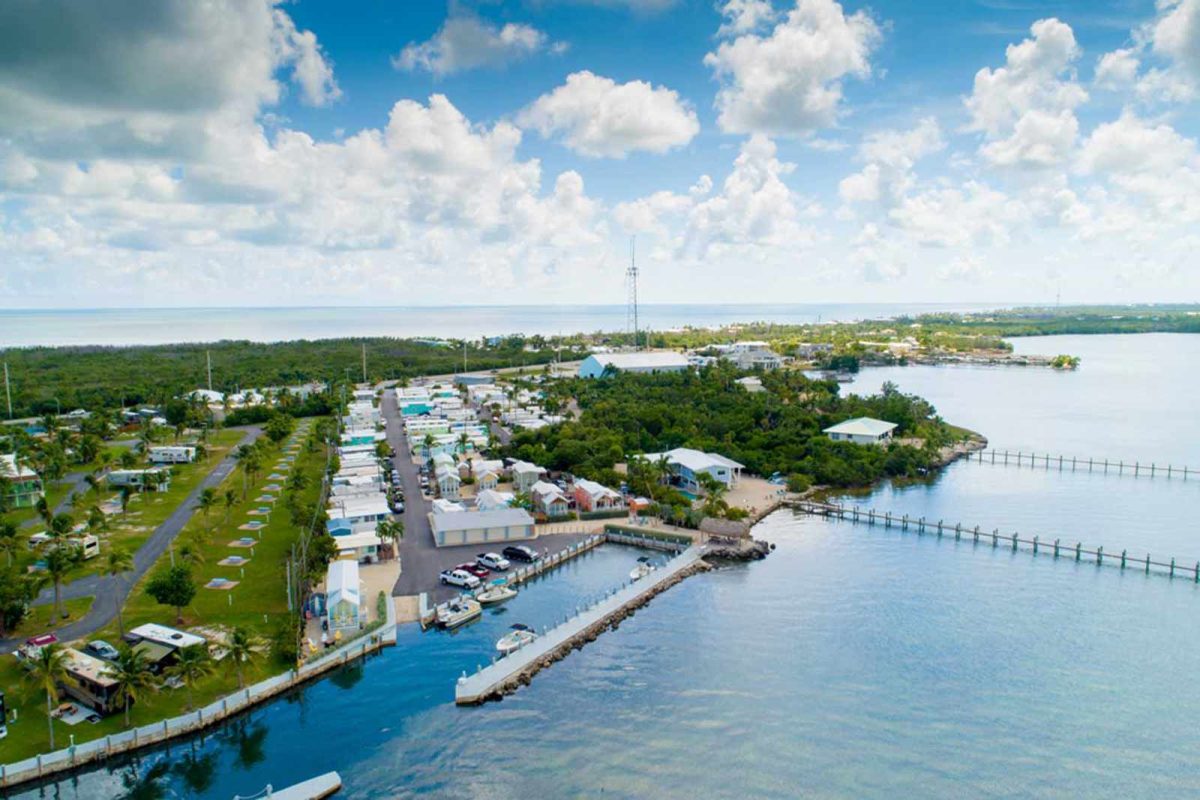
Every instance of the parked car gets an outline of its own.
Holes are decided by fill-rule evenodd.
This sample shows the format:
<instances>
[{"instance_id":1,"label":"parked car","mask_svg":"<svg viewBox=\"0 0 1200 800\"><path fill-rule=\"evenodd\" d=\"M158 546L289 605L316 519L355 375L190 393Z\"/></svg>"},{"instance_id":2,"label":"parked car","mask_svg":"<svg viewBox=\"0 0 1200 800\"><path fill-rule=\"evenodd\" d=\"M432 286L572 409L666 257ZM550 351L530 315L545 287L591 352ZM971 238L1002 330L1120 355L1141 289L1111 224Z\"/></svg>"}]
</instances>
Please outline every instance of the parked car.
<instances>
[{"instance_id":1,"label":"parked car","mask_svg":"<svg viewBox=\"0 0 1200 800\"><path fill-rule=\"evenodd\" d=\"M440 580L443 585L452 585L470 589L474 589L480 587L480 579L469 573L459 569L450 569L440 572Z\"/></svg>"},{"instance_id":2,"label":"parked car","mask_svg":"<svg viewBox=\"0 0 1200 800\"><path fill-rule=\"evenodd\" d=\"M512 561L532 562L537 560L539 556L536 551L529 547L524 545L514 545L503 548L503 556Z\"/></svg>"},{"instance_id":3,"label":"parked car","mask_svg":"<svg viewBox=\"0 0 1200 800\"><path fill-rule=\"evenodd\" d=\"M480 566L497 571L505 571L511 566L509 560L494 552L478 554L477 558L477 562Z\"/></svg>"},{"instance_id":4,"label":"parked car","mask_svg":"<svg viewBox=\"0 0 1200 800\"><path fill-rule=\"evenodd\" d=\"M490 575L490 571L474 562L465 562L456 566L455 569L463 571L475 576L481 580L487 579Z\"/></svg>"},{"instance_id":5,"label":"parked car","mask_svg":"<svg viewBox=\"0 0 1200 800\"><path fill-rule=\"evenodd\" d=\"M104 660L113 661L117 659L119 654L115 647L108 643L102 640L96 640L87 644L85 648L85 652Z\"/></svg>"}]
</instances>

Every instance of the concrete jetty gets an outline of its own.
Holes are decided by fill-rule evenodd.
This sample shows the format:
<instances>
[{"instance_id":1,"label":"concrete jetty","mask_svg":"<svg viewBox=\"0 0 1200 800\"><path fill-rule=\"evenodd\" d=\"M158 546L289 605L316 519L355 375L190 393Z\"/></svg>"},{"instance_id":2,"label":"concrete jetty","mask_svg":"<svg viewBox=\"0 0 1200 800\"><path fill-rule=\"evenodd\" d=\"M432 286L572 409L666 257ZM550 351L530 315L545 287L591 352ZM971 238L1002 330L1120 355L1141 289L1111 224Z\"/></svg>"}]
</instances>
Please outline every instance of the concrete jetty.
<instances>
[{"instance_id":1,"label":"concrete jetty","mask_svg":"<svg viewBox=\"0 0 1200 800\"><path fill-rule=\"evenodd\" d=\"M333 795L342 788L342 781L336 770L276 791L270 784L262 792L246 797L235 795L234 800L259 800L259 798L274 800L322 800Z\"/></svg>"},{"instance_id":2,"label":"concrete jetty","mask_svg":"<svg viewBox=\"0 0 1200 800\"><path fill-rule=\"evenodd\" d=\"M640 580L627 583L604 598L558 626L543 632L529 645L480 669L472 675L464 675L458 679L455 691L455 702L460 705L473 705L499 698L528 683L533 675L594 638L646 603L653 597L692 574L710 568L703 559L705 547L693 545L669 560L666 564Z\"/></svg>"}]
</instances>

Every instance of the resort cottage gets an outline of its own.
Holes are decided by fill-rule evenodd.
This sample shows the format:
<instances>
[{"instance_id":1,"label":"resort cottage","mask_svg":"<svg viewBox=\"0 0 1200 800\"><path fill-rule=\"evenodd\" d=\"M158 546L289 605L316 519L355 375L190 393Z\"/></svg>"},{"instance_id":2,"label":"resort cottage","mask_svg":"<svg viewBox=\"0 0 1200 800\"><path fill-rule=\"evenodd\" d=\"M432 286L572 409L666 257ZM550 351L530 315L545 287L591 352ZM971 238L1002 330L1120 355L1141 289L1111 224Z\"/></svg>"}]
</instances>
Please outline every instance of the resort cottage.
<instances>
[{"instance_id":1,"label":"resort cottage","mask_svg":"<svg viewBox=\"0 0 1200 800\"><path fill-rule=\"evenodd\" d=\"M556 485L545 481L539 481L531 487L529 492L535 509L549 517L558 517L565 516L569 511L569 502Z\"/></svg>"},{"instance_id":2,"label":"resort cottage","mask_svg":"<svg viewBox=\"0 0 1200 800\"><path fill-rule=\"evenodd\" d=\"M577 510L584 512L600 511L623 507L623 503L621 495L615 491L596 482L585 479L577 479L574 484L574 494Z\"/></svg>"},{"instance_id":3,"label":"resort cottage","mask_svg":"<svg viewBox=\"0 0 1200 800\"><path fill-rule=\"evenodd\" d=\"M653 463L665 460L671 475L671 483L691 493L696 493L700 491L699 475L705 472L720 482L731 487L736 484L744 465L714 453L708 453L688 448L677 448L663 453L645 454L639 457Z\"/></svg>"},{"instance_id":4,"label":"resort cottage","mask_svg":"<svg viewBox=\"0 0 1200 800\"><path fill-rule=\"evenodd\" d=\"M491 511L511 507L514 500L514 494L507 492L502 492L492 489L484 489L477 494L476 499L476 509L479 511Z\"/></svg>"},{"instance_id":5,"label":"resort cottage","mask_svg":"<svg viewBox=\"0 0 1200 800\"><path fill-rule=\"evenodd\" d=\"M532 488L534 484L540 481L542 475L546 473L545 469L539 466L522 461L515 461L511 467L512 479L515 491L528 493Z\"/></svg>"},{"instance_id":6,"label":"resort cottage","mask_svg":"<svg viewBox=\"0 0 1200 800\"><path fill-rule=\"evenodd\" d=\"M352 560L337 560L330 563L326 577L326 605L327 623L330 634L345 631L358 631L362 617L361 596L358 563Z\"/></svg>"},{"instance_id":7,"label":"resort cottage","mask_svg":"<svg viewBox=\"0 0 1200 800\"><path fill-rule=\"evenodd\" d=\"M891 441L896 424L867 417L863 417L845 421L822 431L833 441L847 441L859 444L881 444Z\"/></svg>"}]
</instances>

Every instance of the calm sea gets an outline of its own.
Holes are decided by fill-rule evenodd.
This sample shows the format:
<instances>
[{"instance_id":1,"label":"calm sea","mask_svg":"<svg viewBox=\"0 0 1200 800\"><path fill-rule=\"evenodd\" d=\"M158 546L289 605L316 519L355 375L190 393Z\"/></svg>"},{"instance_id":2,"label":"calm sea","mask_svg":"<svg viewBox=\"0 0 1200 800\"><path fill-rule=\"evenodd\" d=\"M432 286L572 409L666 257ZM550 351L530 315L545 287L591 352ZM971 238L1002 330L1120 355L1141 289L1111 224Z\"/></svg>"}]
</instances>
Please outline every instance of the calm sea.
<instances>
[{"instance_id":1,"label":"calm sea","mask_svg":"<svg viewBox=\"0 0 1200 800\"><path fill-rule=\"evenodd\" d=\"M606 546L530 587L506 608L453 636L402 628L398 646L205 737L132 761L121 761L20 797L231 797L291 783L334 768L342 773L346 797L579 798L1151 798L1194 797L1200 761L1200 701L1193 688L1200 666L1200 588L1197 584L914 534L778 513L755 531L779 546L768 560L690 578L502 703L462 710L452 705L454 678L487 658L498 634L514 620L541 624L623 578L638 552ZM1022 350L1080 353L1084 366L1072 374L1039 369L915 367L862 374L855 388L867 389L887 379L930 397L950 419L986 433L997 445L1180 463L1200 451L1194 409L1198 379L1181 365L1200 363L1200 337L1146 336L1021 340ZM1195 562L1200 556L1200 482L958 464L932 484L882 488L854 503L1085 543Z\"/></svg>"},{"instance_id":2,"label":"calm sea","mask_svg":"<svg viewBox=\"0 0 1200 800\"><path fill-rule=\"evenodd\" d=\"M527 306L259 308L29 310L0 310L0 347L39 345L123 345L230 340L271 341L366 336L471 338L518 333L545 335L620 331L627 330L625 305L531 305ZM641 330L751 322L798 323L868 319L934 311L987 309L980 304L819 304L687 305L645 304L638 311Z\"/></svg>"}]
</instances>

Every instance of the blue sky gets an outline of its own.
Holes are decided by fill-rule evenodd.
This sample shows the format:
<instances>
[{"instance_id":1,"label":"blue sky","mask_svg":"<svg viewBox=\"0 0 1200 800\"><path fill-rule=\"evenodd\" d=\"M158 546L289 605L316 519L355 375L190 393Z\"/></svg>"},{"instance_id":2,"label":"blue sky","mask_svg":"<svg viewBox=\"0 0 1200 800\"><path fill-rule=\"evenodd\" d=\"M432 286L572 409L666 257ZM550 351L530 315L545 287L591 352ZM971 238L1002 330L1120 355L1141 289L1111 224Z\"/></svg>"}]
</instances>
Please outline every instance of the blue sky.
<instances>
[{"instance_id":1,"label":"blue sky","mask_svg":"<svg viewBox=\"0 0 1200 800\"><path fill-rule=\"evenodd\" d=\"M102 12L64 0L13 0L0 13L0 304L5 307L546 302L619 302L629 237L637 234L647 293L654 301L1049 301L1057 291L1074 301L1198 299L1195 257L1200 218L1197 98L1200 94L1200 0L1038 3L1018 1L841 3L825 0L480 0L476 2L216 2L119 0Z\"/></svg>"}]
</instances>

